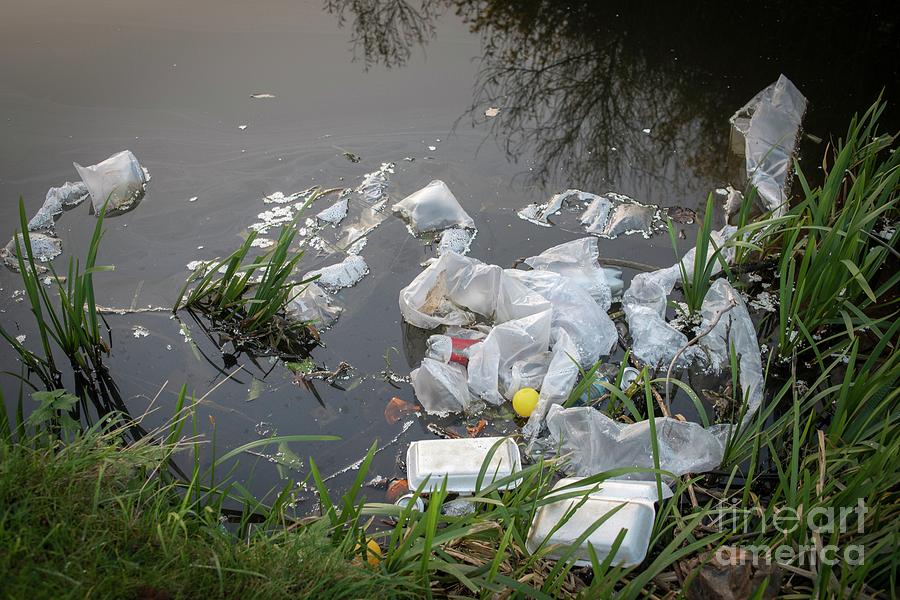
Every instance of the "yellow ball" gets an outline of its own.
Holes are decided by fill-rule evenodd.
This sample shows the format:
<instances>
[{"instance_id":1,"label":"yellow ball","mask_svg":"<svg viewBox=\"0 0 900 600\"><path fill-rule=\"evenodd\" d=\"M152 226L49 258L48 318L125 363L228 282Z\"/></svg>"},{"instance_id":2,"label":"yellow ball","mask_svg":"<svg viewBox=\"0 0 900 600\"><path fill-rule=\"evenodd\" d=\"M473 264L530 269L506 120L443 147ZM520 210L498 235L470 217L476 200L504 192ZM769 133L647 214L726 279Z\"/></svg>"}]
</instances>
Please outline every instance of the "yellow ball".
<instances>
[{"instance_id":1,"label":"yellow ball","mask_svg":"<svg viewBox=\"0 0 900 600\"><path fill-rule=\"evenodd\" d=\"M368 539L367 544L366 559L368 564L373 567L377 567L380 563L382 556L382 552L380 547L376 541L372 539ZM355 560L358 561L361 548L361 544L358 541L354 549Z\"/></svg>"},{"instance_id":2,"label":"yellow ball","mask_svg":"<svg viewBox=\"0 0 900 600\"><path fill-rule=\"evenodd\" d=\"M513 407L516 413L522 417L529 417L537 406L539 394L535 389L526 387L519 390L514 394L512 401Z\"/></svg>"}]
</instances>

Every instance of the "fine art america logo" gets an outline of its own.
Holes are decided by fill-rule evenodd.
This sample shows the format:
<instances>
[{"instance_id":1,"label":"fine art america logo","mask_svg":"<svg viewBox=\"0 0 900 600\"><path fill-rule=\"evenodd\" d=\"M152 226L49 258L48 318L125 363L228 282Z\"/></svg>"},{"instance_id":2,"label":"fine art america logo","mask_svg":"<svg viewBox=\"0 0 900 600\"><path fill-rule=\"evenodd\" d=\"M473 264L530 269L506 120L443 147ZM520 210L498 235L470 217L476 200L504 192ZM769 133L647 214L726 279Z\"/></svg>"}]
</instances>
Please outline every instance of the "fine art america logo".
<instances>
[{"instance_id":1,"label":"fine art america logo","mask_svg":"<svg viewBox=\"0 0 900 600\"><path fill-rule=\"evenodd\" d=\"M741 545L742 552L738 554L731 553L725 548L718 549L716 559L722 562L739 564L749 562L754 565L787 564L798 566L822 564L832 566L842 563L853 566L862 565L864 561L864 546L857 544L839 546L834 543L843 533L864 533L865 515L868 509L860 497L855 507L814 507L806 512L790 507L782 507L769 516L760 510L744 509L733 505L723 504L716 510L713 525L717 530L749 535L779 533L786 539L804 527L809 533L810 544L755 544Z\"/></svg>"}]
</instances>

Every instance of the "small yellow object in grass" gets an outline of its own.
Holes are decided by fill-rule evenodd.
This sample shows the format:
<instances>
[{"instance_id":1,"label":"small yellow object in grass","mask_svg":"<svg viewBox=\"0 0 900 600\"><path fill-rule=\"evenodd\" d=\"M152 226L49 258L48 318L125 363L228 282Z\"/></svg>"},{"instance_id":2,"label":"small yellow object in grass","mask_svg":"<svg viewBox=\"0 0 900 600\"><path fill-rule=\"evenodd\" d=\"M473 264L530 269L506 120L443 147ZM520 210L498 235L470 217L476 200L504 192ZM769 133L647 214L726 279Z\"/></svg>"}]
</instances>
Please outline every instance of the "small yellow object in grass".
<instances>
[{"instance_id":1,"label":"small yellow object in grass","mask_svg":"<svg viewBox=\"0 0 900 600\"><path fill-rule=\"evenodd\" d=\"M366 559L368 564L373 567L377 567L380 563L382 556L382 552L380 547L376 541L368 538L367 543ZM356 557L353 562L359 562L359 554L361 549L361 545L358 541L353 551Z\"/></svg>"},{"instance_id":2,"label":"small yellow object in grass","mask_svg":"<svg viewBox=\"0 0 900 600\"><path fill-rule=\"evenodd\" d=\"M513 407L516 413L522 417L529 417L532 413L537 405L539 397L539 392L532 388L526 387L517 391L514 395L512 401Z\"/></svg>"}]
</instances>

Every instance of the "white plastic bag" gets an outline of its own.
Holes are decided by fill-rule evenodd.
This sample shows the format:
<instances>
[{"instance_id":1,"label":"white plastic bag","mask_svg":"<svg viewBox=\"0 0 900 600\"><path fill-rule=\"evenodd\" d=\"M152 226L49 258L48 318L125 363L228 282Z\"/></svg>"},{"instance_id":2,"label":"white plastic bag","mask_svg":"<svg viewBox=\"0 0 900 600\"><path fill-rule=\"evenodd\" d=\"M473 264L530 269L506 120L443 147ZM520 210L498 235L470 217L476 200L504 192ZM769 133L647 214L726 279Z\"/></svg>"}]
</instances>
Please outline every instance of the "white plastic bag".
<instances>
[{"instance_id":1,"label":"white plastic bag","mask_svg":"<svg viewBox=\"0 0 900 600\"><path fill-rule=\"evenodd\" d=\"M538 255L526 258L524 262L535 270L550 271L566 277L587 290L590 294L604 310L608 310L611 303L611 297L620 293L622 289L621 272L616 269L603 268L598 264L599 252L596 238L586 237L551 247Z\"/></svg>"},{"instance_id":2,"label":"white plastic bag","mask_svg":"<svg viewBox=\"0 0 900 600\"><path fill-rule=\"evenodd\" d=\"M94 214L98 214L108 199L107 214L121 213L132 209L143 196L148 179L147 174L129 149L116 154L97 164L86 167L72 163L90 192Z\"/></svg>"},{"instance_id":3,"label":"white plastic bag","mask_svg":"<svg viewBox=\"0 0 900 600\"><path fill-rule=\"evenodd\" d=\"M463 209L446 184L440 180L433 180L423 188L411 194L399 202L393 205L392 210L401 214L403 218L409 221L411 227L417 233L422 233L454 227L469 228L474 228L474 221Z\"/></svg>"}]
</instances>

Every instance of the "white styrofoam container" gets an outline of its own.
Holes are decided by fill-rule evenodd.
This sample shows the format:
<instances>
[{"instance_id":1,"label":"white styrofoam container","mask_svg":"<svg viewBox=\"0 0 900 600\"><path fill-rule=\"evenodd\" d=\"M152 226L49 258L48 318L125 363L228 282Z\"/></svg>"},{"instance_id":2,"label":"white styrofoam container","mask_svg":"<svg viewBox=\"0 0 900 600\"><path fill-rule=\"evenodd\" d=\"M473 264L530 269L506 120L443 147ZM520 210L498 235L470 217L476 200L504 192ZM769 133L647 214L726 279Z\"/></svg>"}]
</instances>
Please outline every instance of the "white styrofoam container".
<instances>
[{"instance_id":1,"label":"white styrofoam container","mask_svg":"<svg viewBox=\"0 0 900 600\"><path fill-rule=\"evenodd\" d=\"M602 562L610 553L614 542L622 529L627 530L611 564L619 566L628 567L640 564L646 556L655 517L655 503L659 494L655 482L608 480L599 484L600 490L592 491L597 485L576 486L558 492L559 495L582 491L588 494L588 500L576 510L569 520L557 530L553 531L565 514L581 501L583 495L546 504L536 512L526 543L528 551L534 553L548 537L547 545L556 546L547 555L551 558L559 558L574 544L579 537L599 519L617 507L623 506L591 533L573 555L578 566L591 566L588 544L593 547L598 559ZM561 487L579 482L582 478L564 478L555 485L550 496ZM671 497L672 491L663 484L663 498Z\"/></svg>"},{"instance_id":2,"label":"white styrofoam container","mask_svg":"<svg viewBox=\"0 0 900 600\"><path fill-rule=\"evenodd\" d=\"M521 456L518 446L512 438L486 437L466 439L427 440L411 442L407 452L407 477L410 489L417 489L428 477L428 482L422 492L426 493L439 490L445 478L447 482L446 491L457 493L472 493L476 491L476 484L480 470L490 450L497 442L502 441L492 457L482 482L482 488L496 481L521 470ZM518 480L503 487L510 490L518 485Z\"/></svg>"}]
</instances>

